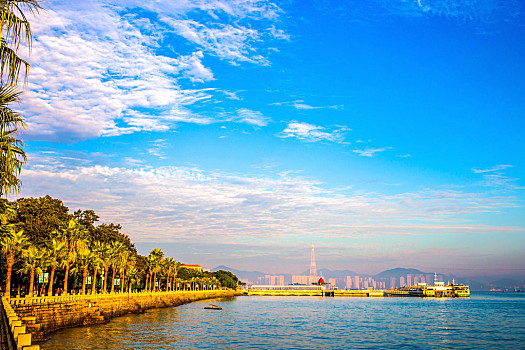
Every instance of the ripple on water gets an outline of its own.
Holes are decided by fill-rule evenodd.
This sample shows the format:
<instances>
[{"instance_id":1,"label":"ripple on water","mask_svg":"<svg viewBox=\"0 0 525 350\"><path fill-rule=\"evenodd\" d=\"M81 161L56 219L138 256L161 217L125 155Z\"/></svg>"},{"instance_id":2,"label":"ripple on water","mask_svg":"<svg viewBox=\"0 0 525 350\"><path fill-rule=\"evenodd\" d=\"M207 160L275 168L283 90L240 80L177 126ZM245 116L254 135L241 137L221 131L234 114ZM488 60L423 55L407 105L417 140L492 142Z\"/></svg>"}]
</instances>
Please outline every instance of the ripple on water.
<instances>
[{"instance_id":1,"label":"ripple on water","mask_svg":"<svg viewBox=\"0 0 525 350\"><path fill-rule=\"evenodd\" d=\"M74 328L59 331L53 334L51 340L40 344L42 349L265 349L314 349L337 348L370 349L441 349L445 348L464 349L491 349L496 348L525 349L525 295L517 293L506 298L492 293L473 293L471 299L368 298L268 297L243 297L213 301L224 308L220 311L203 310L208 301L198 302L173 308L151 310L141 315L128 315L114 319L108 324Z\"/></svg>"}]
</instances>

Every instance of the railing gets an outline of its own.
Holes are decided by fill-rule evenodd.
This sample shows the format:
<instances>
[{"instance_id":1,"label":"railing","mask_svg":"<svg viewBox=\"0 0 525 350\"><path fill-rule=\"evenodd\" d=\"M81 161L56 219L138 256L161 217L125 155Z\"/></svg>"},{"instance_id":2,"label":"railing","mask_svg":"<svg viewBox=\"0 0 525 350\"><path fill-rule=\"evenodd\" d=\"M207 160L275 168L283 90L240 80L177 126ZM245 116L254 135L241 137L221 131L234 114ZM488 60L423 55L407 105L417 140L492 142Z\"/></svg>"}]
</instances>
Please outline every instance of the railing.
<instances>
[{"instance_id":1,"label":"railing","mask_svg":"<svg viewBox=\"0 0 525 350\"><path fill-rule=\"evenodd\" d=\"M11 350L17 349L17 345L13 336L9 323L6 310L4 304L5 300L2 296L2 304L0 312L1 314L0 318L1 317L0 321L1 325L1 332L3 333L3 337L5 337L5 344L3 339L2 341L3 344L0 345L8 346L5 348Z\"/></svg>"},{"instance_id":2,"label":"railing","mask_svg":"<svg viewBox=\"0 0 525 350\"><path fill-rule=\"evenodd\" d=\"M38 350L41 348L37 345L31 345L32 341L32 333L26 333L26 327L18 317L12 308L10 302L4 297L2 297L0 310L1 314L1 330L6 338L5 346L10 350L20 349L24 350L29 349L34 350Z\"/></svg>"},{"instance_id":3,"label":"railing","mask_svg":"<svg viewBox=\"0 0 525 350\"><path fill-rule=\"evenodd\" d=\"M107 299L124 297L129 296L144 296L148 295L157 296L173 294L196 293L200 293L220 291L218 288L213 290L201 290L191 291L187 290L171 291L145 292L136 292L124 293L120 292L116 293L98 294L70 295L54 296L32 297L24 297L10 298L9 301L13 306L20 305L26 305L50 303L67 302L69 301L86 300Z\"/></svg>"}]
</instances>

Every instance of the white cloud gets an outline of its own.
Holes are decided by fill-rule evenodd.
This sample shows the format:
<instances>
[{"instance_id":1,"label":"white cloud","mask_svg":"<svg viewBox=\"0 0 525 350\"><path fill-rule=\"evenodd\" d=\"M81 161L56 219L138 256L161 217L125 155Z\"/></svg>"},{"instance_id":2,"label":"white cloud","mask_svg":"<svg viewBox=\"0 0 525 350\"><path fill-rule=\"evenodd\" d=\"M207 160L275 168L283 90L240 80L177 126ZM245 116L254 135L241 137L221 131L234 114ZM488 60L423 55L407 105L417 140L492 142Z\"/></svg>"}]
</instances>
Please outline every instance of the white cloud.
<instances>
[{"instance_id":1,"label":"white cloud","mask_svg":"<svg viewBox=\"0 0 525 350\"><path fill-rule=\"evenodd\" d=\"M324 109L338 109L343 107L341 105L319 106L312 106L308 104L307 104L302 100L294 100L296 101L288 102L276 102L269 105L289 106L294 108L298 110L305 110Z\"/></svg>"},{"instance_id":2,"label":"white cloud","mask_svg":"<svg viewBox=\"0 0 525 350\"><path fill-rule=\"evenodd\" d=\"M279 8L265 1L232 0L228 1L176 1L147 2L128 0L115 4L102 0L85 2L56 1L46 5L47 10L31 20L35 40L30 60L29 88L23 98L22 111L29 124L28 138L65 141L126 134L142 131L165 131L176 127L179 122L209 124L220 119L194 112L197 108L212 102L220 102L224 97L219 90L202 88L189 89L182 86L185 80L195 84L202 84L216 79L213 73L204 63L207 53L234 63L243 61L264 64L269 62L254 46L263 38L258 31L239 24L240 18L246 23L259 19L274 21L280 12ZM194 49L190 54L180 55L158 50L165 36L173 32L191 41ZM155 21L137 14L137 6L158 14L163 21ZM197 16L198 10L208 16L204 24L186 17ZM221 13L230 16L230 24L222 24L218 17ZM273 39L265 34L264 39Z\"/></svg>"},{"instance_id":3,"label":"white cloud","mask_svg":"<svg viewBox=\"0 0 525 350\"><path fill-rule=\"evenodd\" d=\"M121 223L125 232L136 241L178 241L236 243L261 241L266 243L297 236L307 240L319 235L326 238L365 237L372 235L392 235L451 234L523 231L523 228L490 226L469 222L468 216L475 213L497 211L502 208L515 206L514 198L447 190L427 190L387 195L373 193L327 190L318 182L289 173L269 177L241 176L182 167L138 167L134 163L132 168L89 165L50 155L40 157L30 156L31 167L25 170L22 177L24 184L22 196L41 196L47 194L60 198L72 209L80 208L93 209L106 221Z\"/></svg>"},{"instance_id":4,"label":"white cloud","mask_svg":"<svg viewBox=\"0 0 525 350\"><path fill-rule=\"evenodd\" d=\"M164 149L168 147L167 146L166 140L162 139L158 139L149 143L153 146L148 149L148 153L161 159L166 159L166 155L164 151Z\"/></svg>"},{"instance_id":5,"label":"white cloud","mask_svg":"<svg viewBox=\"0 0 525 350\"><path fill-rule=\"evenodd\" d=\"M493 167L486 169L482 169L472 168L471 170L475 173L483 173L494 172L502 170L509 168L514 167L513 165L497 165Z\"/></svg>"},{"instance_id":6,"label":"white cloud","mask_svg":"<svg viewBox=\"0 0 525 350\"><path fill-rule=\"evenodd\" d=\"M353 150L353 152L359 154L360 156L367 157L372 157L376 155L378 153L383 152L387 150L392 149L392 147L383 147L381 148L367 148L363 150Z\"/></svg>"},{"instance_id":7,"label":"white cloud","mask_svg":"<svg viewBox=\"0 0 525 350\"><path fill-rule=\"evenodd\" d=\"M244 123L260 127L268 125L270 119L264 116L261 112L257 111L253 111L245 108L237 110L237 116L229 119L231 121L239 123Z\"/></svg>"},{"instance_id":8,"label":"white cloud","mask_svg":"<svg viewBox=\"0 0 525 350\"><path fill-rule=\"evenodd\" d=\"M285 138L293 137L303 141L310 142L327 141L339 143L344 142L344 136L349 129L343 126L331 131L324 127L302 122L291 121L284 130L277 135L278 137Z\"/></svg>"}]
</instances>

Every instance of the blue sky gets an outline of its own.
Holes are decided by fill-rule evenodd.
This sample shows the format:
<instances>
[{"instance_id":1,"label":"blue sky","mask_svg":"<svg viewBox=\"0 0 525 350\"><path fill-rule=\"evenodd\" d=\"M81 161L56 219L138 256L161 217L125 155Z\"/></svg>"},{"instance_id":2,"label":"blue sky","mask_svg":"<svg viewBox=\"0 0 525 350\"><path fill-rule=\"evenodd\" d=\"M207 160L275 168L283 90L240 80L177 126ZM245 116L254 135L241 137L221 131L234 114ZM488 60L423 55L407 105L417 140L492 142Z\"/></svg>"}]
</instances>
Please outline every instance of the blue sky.
<instances>
[{"instance_id":1,"label":"blue sky","mask_svg":"<svg viewBox=\"0 0 525 350\"><path fill-rule=\"evenodd\" d=\"M319 268L350 269L360 273L375 273L398 266L463 275L525 275L524 162L525 60L523 5L518 1L387 0L367 1L259 1L255 0L117 1L48 1L45 12L33 19L34 36L29 83L20 108L30 125L23 137L30 160L22 175L22 196L50 195L61 199L72 209L94 209L104 222L119 222L144 255L155 245L180 261L212 267L222 264L241 269L296 273L308 268L310 242L316 243Z\"/></svg>"}]
</instances>

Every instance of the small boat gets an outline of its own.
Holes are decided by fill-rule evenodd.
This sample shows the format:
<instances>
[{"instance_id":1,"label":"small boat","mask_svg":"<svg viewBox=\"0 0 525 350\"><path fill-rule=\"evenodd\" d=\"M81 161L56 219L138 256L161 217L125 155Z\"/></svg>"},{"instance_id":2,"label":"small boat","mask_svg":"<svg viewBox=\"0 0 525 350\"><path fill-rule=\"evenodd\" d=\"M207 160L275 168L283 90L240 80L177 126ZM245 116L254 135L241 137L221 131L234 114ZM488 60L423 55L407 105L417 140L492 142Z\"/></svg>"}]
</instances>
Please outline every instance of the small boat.
<instances>
[{"instance_id":1,"label":"small boat","mask_svg":"<svg viewBox=\"0 0 525 350\"><path fill-rule=\"evenodd\" d=\"M205 306L204 309L215 310L222 310L222 307L212 304L209 305L211 306Z\"/></svg>"}]
</instances>

